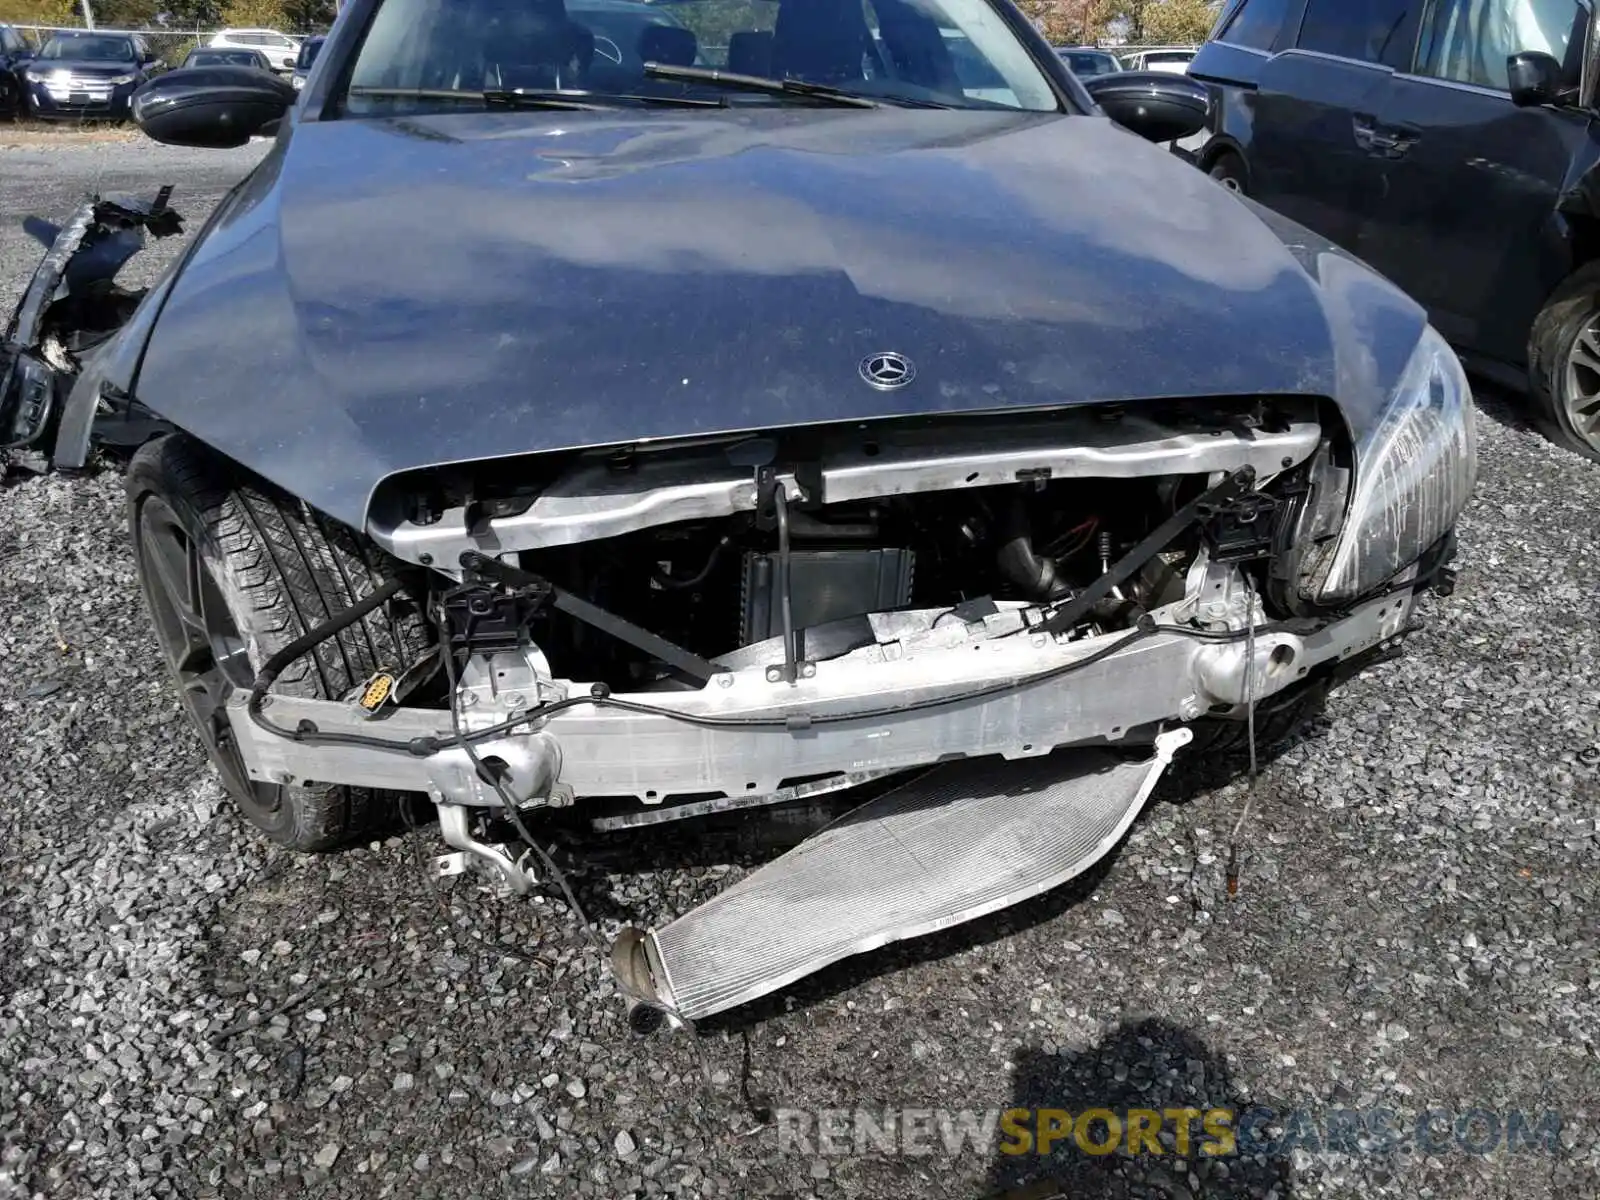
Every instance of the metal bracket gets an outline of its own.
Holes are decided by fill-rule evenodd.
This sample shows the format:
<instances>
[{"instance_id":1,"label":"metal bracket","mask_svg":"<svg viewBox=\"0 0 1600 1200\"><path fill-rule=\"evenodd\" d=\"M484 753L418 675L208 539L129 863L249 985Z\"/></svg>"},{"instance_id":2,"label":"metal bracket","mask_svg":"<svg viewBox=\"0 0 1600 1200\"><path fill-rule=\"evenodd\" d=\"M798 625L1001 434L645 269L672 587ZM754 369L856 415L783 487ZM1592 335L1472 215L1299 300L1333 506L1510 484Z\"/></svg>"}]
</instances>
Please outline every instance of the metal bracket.
<instances>
[{"instance_id":1,"label":"metal bracket","mask_svg":"<svg viewBox=\"0 0 1600 1200\"><path fill-rule=\"evenodd\" d=\"M1252 489L1256 478L1255 468L1245 465L1227 476L1224 480L1178 510L1119 560L1095 582L1061 606L1039 627L1042 632L1056 635L1071 632L1100 603L1108 598L1179 536L1212 513L1231 504Z\"/></svg>"},{"instance_id":2,"label":"metal bracket","mask_svg":"<svg viewBox=\"0 0 1600 1200\"><path fill-rule=\"evenodd\" d=\"M464 551L458 560L463 570L513 589L537 589L548 598L550 606L658 659L703 685L720 672L718 668L702 657L658 635L556 586L542 577L509 565L477 551Z\"/></svg>"},{"instance_id":3,"label":"metal bracket","mask_svg":"<svg viewBox=\"0 0 1600 1200\"><path fill-rule=\"evenodd\" d=\"M518 895L528 894L538 885L539 877L530 865L531 851L525 851L514 859L511 852L516 848L507 844L482 842L471 834L468 808L438 802L436 798L441 834L447 844L459 848L455 852L437 856L434 864L441 878L465 873L474 860L485 866Z\"/></svg>"}]
</instances>

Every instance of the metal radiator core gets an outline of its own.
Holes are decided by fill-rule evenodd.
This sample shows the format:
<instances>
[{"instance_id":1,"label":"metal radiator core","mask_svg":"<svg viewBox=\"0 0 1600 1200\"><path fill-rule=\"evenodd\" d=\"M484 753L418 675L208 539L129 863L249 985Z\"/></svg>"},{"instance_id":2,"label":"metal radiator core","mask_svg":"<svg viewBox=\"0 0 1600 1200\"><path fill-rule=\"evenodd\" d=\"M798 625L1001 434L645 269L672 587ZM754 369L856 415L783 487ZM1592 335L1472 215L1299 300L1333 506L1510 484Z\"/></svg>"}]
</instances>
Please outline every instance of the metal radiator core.
<instances>
[{"instance_id":1,"label":"metal radiator core","mask_svg":"<svg viewBox=\"0 0 1600 1200\"><path fill-rule=\"evenodd\" d=\"M914 555L909 549L795 550L791 555L792 612L796 630L870 613L893 611L910 604ZM744 564L741 646L780 636L783 631L780 600L776 586L778 556L747 553Z\"/></svg>"},{"instance_id":2,"label":"metal radiator core","mask_svg":"<svg viewBox=\"0 0 1600 1200\"><path fill-rule=\"evenodd\" d=\"M988 758L947 764L872 801L703 905L646 936L654 998L687 1019L697 1019L767 994L840 959L901 939L931 933L1010 906L1076 877L1111 850L1130 826L1171 757L1193 735L1184 727L1159 736L1153 757L1132 762L1096 749L1010 762Z\"/></svg>"}]
</instances>

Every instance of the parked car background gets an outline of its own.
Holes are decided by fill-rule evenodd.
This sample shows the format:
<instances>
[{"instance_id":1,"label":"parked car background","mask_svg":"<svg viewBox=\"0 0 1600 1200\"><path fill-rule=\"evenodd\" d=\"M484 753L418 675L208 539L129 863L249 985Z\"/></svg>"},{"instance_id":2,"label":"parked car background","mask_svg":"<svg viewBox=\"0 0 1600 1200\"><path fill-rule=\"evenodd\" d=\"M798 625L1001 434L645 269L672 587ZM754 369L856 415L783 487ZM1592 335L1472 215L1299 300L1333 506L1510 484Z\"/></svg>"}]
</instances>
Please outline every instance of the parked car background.
<instances>
[{"instance_id":1,"label":"parked car background","mask_svg":"<svg viewBox=\"0 0 1600 1200\"><path fill-rule=\"evenodd\" d=\"M1414 0L1233 0L1191 71L1214 87L1211 131L1197 161L1211 176L1310 228L1375 266L1427 307L1432 321L1483 375L1531 394L1533 416L1554 440L1600 462L1600 209L1594 205L1600 159L1593 132L1595 69L1600 62L1585 63L1591 9L1579 0L1440 0L1426 7Z\"/></svg>"},{"instance_id":2,"label":"parked car background","mask_svg":"<svg viewBox=\"0 0 1600 1200\"><path fill-rule=\"evenodd\" d=\"M1109 51L1093 47L1069 46L1057 48L1058 53L1076 75L1082 78L1122 71L1124 67L1119 59Z\"/></svg>"},{"instance_id":3,"label":"parked car background","mask_svg":"<svg viewBox=\"0 0 1600 1200\"><path fill-rule=\"evenodd\" d=\"M1122 57L1123 66L1129 70L1149 70L1167 73L1184 74L1197 51L1194 47L1147 48Z\"/></svg>"},{"instance_id":4,"label":"parked car background","mask_svg":"<svg viewBox=\"0 0 1600 1200\"><path fill-rule=\"evenodd\" d=\"M260 51L232 48L202 46L191 49L180 64L183 69L210 66L245 66L267 71L272 71L271 63Z\"/></svg>"},{"instance_id":5,"label":"parked car background","mask_svg":"<svg viewBox=\"0 0 1600 1200\"><path fill-rule=\"evenodd\" d=\"M297 55L291 77L292 86L298 91L303 88L306 80L326 39L325 35L314 35L303 40Z\"/></svg>"},{"instance_id":6,"label":"parked car background","mask_svg":"<svg viewBox=\"0 0 1600 1200\"><path fill-rule=\"evenodd\" d=\"M25 106L26 84L23 73L33 57L33 47L18 29L8 24L0 24L0 116L20 115Z\"/></svg>"},{"instance_id":7,"label":"parked car background","mask_svg":"<svg viewBox=\"0 0 1600 1200\"><path fill-rule=\"evenodd\" d=\"M273 70L287 74L293 72L300 48L300 43L298 39L271 29L254 29L234 28L221 30L210 39L208 46L219 48L237 48L258 50L267 58Z\"/></svg>"},{"instance_id":8,"label":"parked car background","mask_svg":"<svg viewBox=\"0 0 1600 1200\"><path fill-rule=\"evenodd\" d=\"M24 71L29 114L42 119L76 119L88 117L124 121L129 115L132 93L165 67L144 38L139 34L80 31L58 31L43 45Z\"/></svg>"}]
</instances>

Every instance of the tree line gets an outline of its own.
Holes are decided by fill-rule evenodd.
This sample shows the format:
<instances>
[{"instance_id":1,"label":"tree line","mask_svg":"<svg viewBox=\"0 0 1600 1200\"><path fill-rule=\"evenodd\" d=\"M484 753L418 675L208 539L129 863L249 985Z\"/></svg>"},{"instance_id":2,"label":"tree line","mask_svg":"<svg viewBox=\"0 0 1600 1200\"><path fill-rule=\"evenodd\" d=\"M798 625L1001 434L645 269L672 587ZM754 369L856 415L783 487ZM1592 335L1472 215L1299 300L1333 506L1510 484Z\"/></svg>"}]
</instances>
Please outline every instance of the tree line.
<instances>
[{"instance_id":1,"label":"tree line","mask_svg":"<svg viewBox=\"0 0 1600 1200\"><path fill-rule=\"evenodd\" d=\"M1023 10L1039 24L1053 43L1092 43L1112 38L1138 43L1188 44L1203 41L1216 17L1220 0L1017 0ZM194 29L224 26L267 27L294 33L325 28L335 17L335 0L91 0L97 24L110 27ZM40 25L73 25L81 22L78 0L0 0L0 22ZM708 0L708 8L718 8L717 0Z\"/></svg>"},{"instance_id":2,"label":"tree line","mask_svg":"<svg viewBox=\"0 0 1600 1200\"><path fill-rule=\"evenodd\" d=\"M199 28L240 27L272 28L288 32L307 32L326 28L335 19L335 0L90 0L96 25L111 28L170 28L176 31ZM69 26L83 23L79 0L0 0L0 22L26 25Z\"/></svg>"},{"instance_id":3,"label":"tree line","mask_svg":"<svg viewBox=\"0 0 1600 1200\"><path fill-rule=\"evenodd\" d=\"M1149 44L1194 44L1204 41L1217 17L1220 6L1218 0L1019 0L1020 7L1041 26L1053 44L1091 44L1110 39Z\"/></svg>"}]
</instances>

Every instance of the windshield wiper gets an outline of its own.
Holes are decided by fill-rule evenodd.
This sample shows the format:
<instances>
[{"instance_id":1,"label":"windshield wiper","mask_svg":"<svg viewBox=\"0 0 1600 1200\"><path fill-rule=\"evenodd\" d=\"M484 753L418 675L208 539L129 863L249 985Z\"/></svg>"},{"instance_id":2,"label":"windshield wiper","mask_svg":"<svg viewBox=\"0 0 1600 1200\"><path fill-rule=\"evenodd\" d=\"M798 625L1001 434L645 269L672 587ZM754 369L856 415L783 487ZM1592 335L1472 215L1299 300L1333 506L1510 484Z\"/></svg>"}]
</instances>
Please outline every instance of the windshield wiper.
<instances>
[{"instance_id":1,"label":"windshield wiper","mask_svg":"<svg viewBox=\"0 0 1600 1200\"><path fill-rule=\"evenodd\" d=\"M542 109L569 111L595 111L622 106L631 103L677 107L712 108L726 107L726 101L684 97L594 93L582 90L517 88L484 90L353 86L348 89L348 96L384 99L407 99L481 103L487 107Z\"/></svg>"},{"instance_id":2,"label":"windshield wiper","mask_svg":"<svg viewBox=\"0 0 1600 1200\"><path fill-rule=\"evenodd\" d=\"M646 62L642 68L647 77L689 82L701 82L738 90L781 96L798 96L849 107L874 108L882 106L879 100L831 86L801 80L772 78L725 71L719 69Z\"/></svg>"},{"instance_id":3,"label":"windshield wiper","mask_svg":"<svg viewBox=\"0 0 1600 1200\"><path fill-rule=\"evenodd\" d=\"M483 97L488 104L515 107L566 107L595 109L633 104L699 108L726 108L728 103L722 99L694 98L681 96L616 93L600 93L578 89L545 89L511 88L483 92Z\"/></svg>"}]
</instances>

